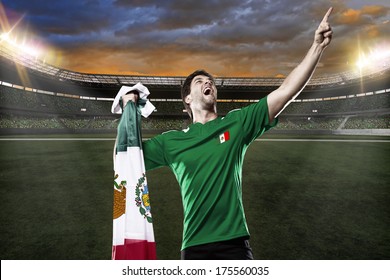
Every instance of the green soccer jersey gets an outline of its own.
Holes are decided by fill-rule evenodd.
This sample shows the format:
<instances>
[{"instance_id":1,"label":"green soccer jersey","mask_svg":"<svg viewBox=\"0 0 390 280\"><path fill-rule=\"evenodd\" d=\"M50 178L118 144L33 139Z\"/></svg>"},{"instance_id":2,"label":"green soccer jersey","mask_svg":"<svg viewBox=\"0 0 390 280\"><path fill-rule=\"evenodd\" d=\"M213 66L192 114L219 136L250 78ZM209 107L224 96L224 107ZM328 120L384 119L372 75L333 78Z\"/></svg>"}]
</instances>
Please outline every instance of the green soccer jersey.
<instances>
[{"instance_id":1,"label":"green soccer jersey","mask_svg":"<svg viewBox=\"0 0 390 280\"><path fill-rule=\"evenodd\" d=\"M196 245L232 239L249 235L242 200L242 170L244 155L250 143L264 132L275 125L277 120L269 124L267 101L264 97L259 102L241 109L231 111L224 117L219 117L204 124L198 123L191 124L188 128L181 131L169 131L144 142L143 146L146 170L149 170L163 166L169 166L174 173L180 186L184 212L182 249Z\"/></svg>"}]
</instances>

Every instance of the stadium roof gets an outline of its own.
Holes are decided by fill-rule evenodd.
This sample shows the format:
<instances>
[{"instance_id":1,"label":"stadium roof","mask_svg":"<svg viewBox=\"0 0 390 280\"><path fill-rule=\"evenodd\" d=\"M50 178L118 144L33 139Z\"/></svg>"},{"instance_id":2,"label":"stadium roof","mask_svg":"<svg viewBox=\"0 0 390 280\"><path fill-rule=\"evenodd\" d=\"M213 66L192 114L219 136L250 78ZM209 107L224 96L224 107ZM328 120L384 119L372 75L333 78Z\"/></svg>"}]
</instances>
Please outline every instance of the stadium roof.
<instances>
[{"instance_id":1,"label":"stadium roof","mask_svg":"<svg viewBox=\"0 0 390 280\"><path fill-rule=\"evenodd\" d=\"M185 78L181 76L151 76L129 75L93 74L75 72L63 69L47 64L40 60L30 55L20 51L5 41L0 41L0 55L18 64L33 70L58 78L60 81L65 80L77 82L103 84L109 85L110 84L133 84L140 82L146 85L171 86L178 87L176 86L181 85ZM390 61L385 61L379 67L371 68L366 68L363 73L357 69L338 73L319 76L315 76L309 81L308 86L322 86L332 84L344 84L354 80L359 79L363 76L377 75L379 73L390 68ZM216 77L216 82L217 86L230 87L228 86L239 87L274 87L278 86L283 82L284 78L266 77Z\"/></svg>"},{"instance_id":2,"label":"stadium roof","mask_svg":"<svg viewBox=\"0 0 390 280\"><path fill-rule=\"evenodd\" d=\"M25 53L10 45L5 40L0 40L0 60L1 64L0 81L31 89L36 89L42 92L98 98L114 98L121 85L132 85L140 82L153 91L153 98L162 99L180 99L180 88L186 77L180 76L155 76L96 74L81 73L59 68L48 64ZM389 58L378 66L374 68L367 67L361 72L354 70L338 73L313 77L300 95L300 99L311 99L341 96L366 92L371 92L390 88L390 67ZM216 82L219 98L229 100L258 100L280 86L285 78L265 77L216 77Z\"/></svg>"}]
</instances>

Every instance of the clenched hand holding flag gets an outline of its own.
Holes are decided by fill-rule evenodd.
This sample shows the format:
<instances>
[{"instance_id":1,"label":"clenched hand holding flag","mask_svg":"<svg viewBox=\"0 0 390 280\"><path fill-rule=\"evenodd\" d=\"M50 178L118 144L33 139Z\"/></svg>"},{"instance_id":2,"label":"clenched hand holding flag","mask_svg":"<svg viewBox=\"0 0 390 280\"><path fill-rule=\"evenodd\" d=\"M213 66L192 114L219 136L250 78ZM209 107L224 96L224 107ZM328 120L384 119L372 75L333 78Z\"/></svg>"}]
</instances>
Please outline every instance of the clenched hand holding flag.
<instances>
[{"instance_id":1,"label":"clenched hand holding flag","mask_svg":"<svg viewBox=\"0 0 390 280\"><path fill-rule=\"evenodd\" d=\"M116 146L114 153L114 198L113 221L113 236L112 259L119 260L129 260L156 259L156 252L148 188L145 172L145 168L142 147L141 126L141 113L145 118L156 108L146 99L149 94L148 89L140 83L132 87L122 86L116 97L112 106L112 113L122 113L117 131ZM125 94L134 90L138 91L139 95L139 100L137 105L130 101L122 111L120 103L121 97Z\"/></svg>"}]
</instances>

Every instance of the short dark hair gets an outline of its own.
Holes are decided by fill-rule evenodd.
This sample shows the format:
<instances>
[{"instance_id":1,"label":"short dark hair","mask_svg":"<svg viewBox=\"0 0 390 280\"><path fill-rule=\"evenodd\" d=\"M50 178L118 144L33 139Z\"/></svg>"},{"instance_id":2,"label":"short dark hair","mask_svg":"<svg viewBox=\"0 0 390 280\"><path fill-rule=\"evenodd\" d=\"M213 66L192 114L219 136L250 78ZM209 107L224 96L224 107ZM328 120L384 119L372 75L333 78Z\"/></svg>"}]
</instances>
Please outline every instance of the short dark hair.
<instances>
[{"instance_id":1,"label":"short dark hair","mask_svg":"<svg viewBox=\"0 0 390 280\"><path fill-rule=\"evenodd\" d=\"M201 75L209 77L213 82L215 82L214 77L210 74L204 70L196 70L188 76L187 77L184 82L181 89L181 93L183 104L185 108L191 119L192 119L192 112L189 105L185 102L185 100L186 96L190 94L191 90L191 85L192 81L196 76Z\"/></svg>"}]
</instances>

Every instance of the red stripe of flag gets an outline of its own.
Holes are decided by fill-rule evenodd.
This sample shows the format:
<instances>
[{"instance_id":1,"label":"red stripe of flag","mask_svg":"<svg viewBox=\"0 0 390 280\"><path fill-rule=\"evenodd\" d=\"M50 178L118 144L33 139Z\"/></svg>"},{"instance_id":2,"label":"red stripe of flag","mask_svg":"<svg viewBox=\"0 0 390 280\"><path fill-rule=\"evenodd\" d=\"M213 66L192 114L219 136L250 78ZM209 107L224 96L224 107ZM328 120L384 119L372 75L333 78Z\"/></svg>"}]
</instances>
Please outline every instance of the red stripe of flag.
<instances>
[{"instance_id":1,"label":"red stripe of flag","mask_svg":"<svg viewBox=\"0 0 390 280\"><path fill-rule=\"evenodd\" d=\"M227 132L224 132L224 136L226 142L227 141L230 139L230 135L229 131L225 131Z\"/></svg>"},{"instance_id":2,"label":"red stripe of flag","mask_svg":"<svg viewBox=\"0 0 390 280\"><path fill-rule=\"evenodd\" d=\"M125 239L125 245L116 245L112 247L112 259L115 260L156 260L156 246L155 242L149 242L145 240Z\"/></svg>"}]
</instances>

